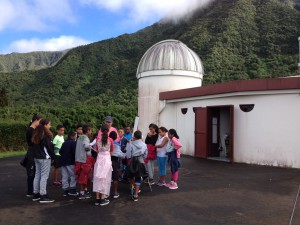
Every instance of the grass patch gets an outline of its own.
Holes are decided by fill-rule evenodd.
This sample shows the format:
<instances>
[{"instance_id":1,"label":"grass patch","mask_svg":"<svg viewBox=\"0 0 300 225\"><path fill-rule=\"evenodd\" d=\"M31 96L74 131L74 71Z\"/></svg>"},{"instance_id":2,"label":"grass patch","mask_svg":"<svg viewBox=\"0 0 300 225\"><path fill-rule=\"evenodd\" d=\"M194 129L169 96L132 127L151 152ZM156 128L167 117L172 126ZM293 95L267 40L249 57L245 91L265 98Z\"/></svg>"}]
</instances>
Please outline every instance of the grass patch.
<instances>
[{"instance_id":1,"label":"grass patch","mask_svg":"<svg viewBox=\"0 0 300 225\"><path fill-rule=\"evenodd\" d=\"M4 152L0 152L0 158L4 158L16 156L21 156L26 154L26 151L8 151Z\"/></svg>"}]
</instances>

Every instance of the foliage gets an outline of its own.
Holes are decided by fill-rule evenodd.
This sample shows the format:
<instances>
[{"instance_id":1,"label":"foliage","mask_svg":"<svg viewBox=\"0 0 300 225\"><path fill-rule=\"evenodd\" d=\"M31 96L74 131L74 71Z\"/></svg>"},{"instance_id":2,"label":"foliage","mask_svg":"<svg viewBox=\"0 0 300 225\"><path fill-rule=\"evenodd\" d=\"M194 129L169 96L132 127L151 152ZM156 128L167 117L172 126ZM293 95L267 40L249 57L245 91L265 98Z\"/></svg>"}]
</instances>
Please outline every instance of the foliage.
<instances>
[{"instance_id":1,"label":"foliage","mask_svg":"<svg viewBox=\"0 0 300 225\"><path fill-rule=\"evenodd\" d=\"M26 135L25 137L27 125L23 122L7 121L5 122L0 122L0 150L4 150L8 151L9 150L25 150L26 148Z\"/></svg>"},{"instance_id":2,"label":"foliage","mask_svg":"<svg viewBox=\"0 0 300 225\"><path fill-rule=\"evenodd\" d=\"M0 152L0 158L4 158L16 156L22 156L26 154L26 151L7 151L3 152Z\"/></svg>"},{"instance_id":3,"label":"foliage","mask_svg":"<svg viewBox=\"0 0 300 225\"><path fill-rule=\"evenodd\" d=\"M58 62L67 51L59 51L47 52L39 51L41 52L21 53L13 53L5 55L0 55L0 73L11 72L17 72L27 70L34 70L46 68L53 66Z\"/></svg>"},{"instance_id":4,"label":"foliage","mask_svg":"<svg viewBox=\"0 0 300 225\"><path fill-rule=\"evenodd\" d=\"M54 126L62 122L70 131L77 122L87 122L92 124L95 130L99 128L105 115L111 115L115 117L115 126L122 126L133 123L134 118L137 114L137 86L136 71L139 61L147 49L159 41L167 39L177 39L183 42L201 57L205 70L203 85L236 80L266 78L295 75L297 71L298 42L297 38L300 34L300 4L299 0L219 0L212 3L204 9L198 11L188 18L181 19L175 23L163 20L133 34L125 34L118 37L75 48L67 52L55 66L45 69L0 74L0 89L5 88L5 98L8 105L0 108L0 121L12 120L17 121L29 121L31 116L35 112L49 118Z\"/></svg>"}]
</instances>

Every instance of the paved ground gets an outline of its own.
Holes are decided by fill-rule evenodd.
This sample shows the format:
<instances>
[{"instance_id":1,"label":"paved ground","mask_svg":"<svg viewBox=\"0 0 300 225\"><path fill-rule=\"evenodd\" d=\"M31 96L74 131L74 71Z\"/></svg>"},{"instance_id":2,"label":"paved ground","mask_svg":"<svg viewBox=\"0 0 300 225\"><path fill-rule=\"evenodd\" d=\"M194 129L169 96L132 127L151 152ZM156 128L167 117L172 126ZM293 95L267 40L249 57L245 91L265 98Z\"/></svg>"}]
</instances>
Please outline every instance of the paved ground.
<instances>
[{"instance_id":1,"label":"paved ground","mask_svg":"<svg viewBox=\"0 0 300 225\"><path fill-rule=\"evenodd\" d=\"M179 224L224 225L285 225L289 224L300 181L300 170L264 167L240 164L229 164L221 162L203 160L185 157L181 160L183 165L179 174L179 190L170 190L164 187L153 186L153 192L150 192L148 187L144 185L138 202L132 202L129 196L128 185L120 184L121 197L117 200L111 199L111 203L107 206L94 206L94 199L80 200L69 197L63 197L61 190L51 185L51 177L49 181L48 193L57 201L51 204L40 204L25 197L26 178L25 171L19 164L20 156L11 158L0 159L0 225L33 225L37 224L54 225L68 225L125 224L146 225L154 224L158 225L169 224L175 225ZM295 211L293 225L300 225L300 198Z\"/></svg>"}]
</instances>

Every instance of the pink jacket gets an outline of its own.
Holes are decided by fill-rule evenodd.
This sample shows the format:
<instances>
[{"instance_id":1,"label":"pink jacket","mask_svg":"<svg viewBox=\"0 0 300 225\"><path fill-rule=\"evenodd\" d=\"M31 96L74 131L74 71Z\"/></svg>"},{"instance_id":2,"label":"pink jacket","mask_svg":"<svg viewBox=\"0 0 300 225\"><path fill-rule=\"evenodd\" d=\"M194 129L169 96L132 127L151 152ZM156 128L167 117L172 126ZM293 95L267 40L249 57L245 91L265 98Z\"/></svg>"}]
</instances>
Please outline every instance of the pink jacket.
<instances>
[{"instance_id":1,"label":"pink jacket","mask_svg":"<svg viewBox=\"0 0 300 225\"><path fill-rule=\"evenodd\" d=\"M172 144L173 142L174 150L178 151L176 152L177 154L177 158L180 158L180 149L182 146L182 145L177 138L173 137L171 140Z\"/></svg>"}]
</instances>

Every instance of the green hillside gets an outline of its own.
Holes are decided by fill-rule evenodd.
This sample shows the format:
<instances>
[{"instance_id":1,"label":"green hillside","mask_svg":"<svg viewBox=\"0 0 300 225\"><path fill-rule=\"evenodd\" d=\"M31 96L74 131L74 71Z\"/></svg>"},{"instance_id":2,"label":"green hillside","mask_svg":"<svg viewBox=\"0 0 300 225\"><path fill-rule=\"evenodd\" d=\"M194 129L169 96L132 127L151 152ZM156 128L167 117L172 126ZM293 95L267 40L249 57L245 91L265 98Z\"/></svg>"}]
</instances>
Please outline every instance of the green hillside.
<instances>
[{"instance_id":1,"label":"green hillside","mask_svg":"<svg viewBox=\"0 0 300 225\"><path fill-rule=\"evenodd\" d=\"M98 126L100 121L105 114L114 114L119 125L130 122L137 111L137 89L136 70L140 59L147 49L157 42L167 39L178 39L196 52L203 61L205 72L203 85L234 80L289 76L297 74L298 44L298 36L300 36L300 22L299 1L273 0L218 0L204 9L198 11L188 19L183 19L175 24L163 20L133 34L125 34L121 36L72 49L53 67L36 71L26 71L15 73L6 73L0 74L0 86L3 90L0 95L0 99L7 99L7 101L0 101L5 107L0 108L0 115L3 119L24 120L31 112L38 112L56 121L71 125L79 121L87 121Z\"/></svg>"},{"instance_id":2,"label":"green hillside","mask_svg":"<svg viewBox=\"0 0 300 225\"><path fill-rule=\"evenodd\" d=\"M47 68L55 65L62 57L67 51L58 51L48 52L40 51L42 52L20 53L13 53L5 55L0 55L0 73L21 72L19 71L30 70L37 70Z\"/></svg>"}]
</instances>

